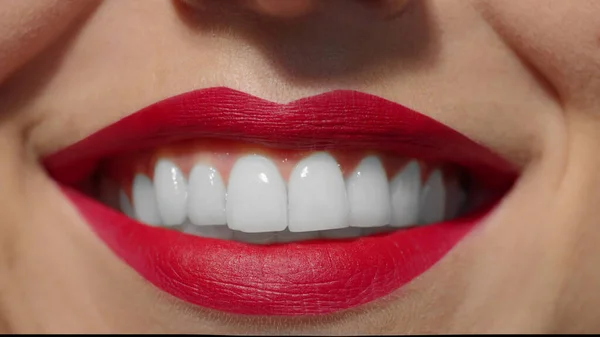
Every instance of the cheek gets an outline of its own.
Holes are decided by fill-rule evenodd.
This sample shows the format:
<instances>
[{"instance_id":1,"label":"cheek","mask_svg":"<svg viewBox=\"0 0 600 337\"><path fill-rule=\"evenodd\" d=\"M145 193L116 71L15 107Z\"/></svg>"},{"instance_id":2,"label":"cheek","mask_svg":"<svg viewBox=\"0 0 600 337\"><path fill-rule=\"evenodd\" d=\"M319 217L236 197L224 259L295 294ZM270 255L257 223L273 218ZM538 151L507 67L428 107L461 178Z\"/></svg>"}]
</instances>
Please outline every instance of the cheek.
<instances>
[{"instance_id":1,"label":"cheek","mask_svg":"<svg viewBox=\"0 0 600 337\"><path fill-rule=\"evenodd\" d=\"M0 125L0 187L0 229L0 271L0 275L5 275L4 271L14 269L17 263L16 253L20 244L20 230L28 226L26 219L22 217L23 213L23 203L26 198L22 186L24 176L18 172L24 172L25 166L22 153L24 147L17 140L13 129L5 123Z\"/></svg>"},{"instance_id":2,"label":"cheek","mask_svg":"<svg viewBox=\"0 0 600 337\"><path fill-rule=\"evenodd\" d=\"M59 37L62 32L75 22L75 19L94 8L98 2L97 0L29 0L25 1L3 1L0 10L0 61L0 83L14 71L32 58Z\"/></svg>"},{"instance_id":3,"label":"cheek","mask_svg":"<svg viewBox=\"0 0 600 337\"><path fill-rule=\"evenodd\" d=\"M596 105L600 99L600 23L600 2L592 0L571 1L512 1L494 0L478 2L477 7L506 42L511 47L531 66L535 68L555 89L559 98L565 106L580 110Z\"/></svg>"}]
</instances>

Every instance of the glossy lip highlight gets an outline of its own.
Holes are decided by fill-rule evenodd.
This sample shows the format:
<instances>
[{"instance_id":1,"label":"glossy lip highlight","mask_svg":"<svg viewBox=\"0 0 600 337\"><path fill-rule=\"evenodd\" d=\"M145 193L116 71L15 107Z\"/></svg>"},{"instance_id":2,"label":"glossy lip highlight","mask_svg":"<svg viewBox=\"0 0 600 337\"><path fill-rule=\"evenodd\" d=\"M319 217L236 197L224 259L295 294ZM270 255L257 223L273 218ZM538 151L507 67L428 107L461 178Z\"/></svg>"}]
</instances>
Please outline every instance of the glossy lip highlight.
<instances>
[{"instance_id":1,"label":"glossy lip highlight","mask_svg":"<svg viewBox=\"0 0 600 337\"><path fill-rule=\"evenodd\" d=\"M228 88L210 88L179 95L154 104L132 115L45 159L45 166L93 229L115 253L155 286L185 301L215 310L248 315L309 315L328 314L369 302L391 293L427 270L438 261L494 208L490 207L470 216L452 221L351 240L333 241L324 240L263 246L196 237L165 229L146 226L87 197L69 186L90 174L101 159L133 151L196 138L217 138L251 142L273 147L297 149L375 149L408 157L454 163L466 169L478 181L497 190L506 191L514 181L516 171L511 164L461 134L430 118L397 104L372 95L351 91L336 91L299 100L286 104L273 103Z\"/></svg>"}]
</instances>

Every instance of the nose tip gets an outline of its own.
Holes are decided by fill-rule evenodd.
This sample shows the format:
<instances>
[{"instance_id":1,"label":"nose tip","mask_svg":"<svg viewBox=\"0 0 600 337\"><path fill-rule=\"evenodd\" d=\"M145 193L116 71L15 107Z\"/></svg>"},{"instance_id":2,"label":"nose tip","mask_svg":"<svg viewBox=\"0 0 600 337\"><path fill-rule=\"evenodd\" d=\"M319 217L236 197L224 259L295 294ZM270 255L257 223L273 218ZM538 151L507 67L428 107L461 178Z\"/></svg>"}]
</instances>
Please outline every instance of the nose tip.
<instances>
[{"instance_id":1,"label":"nose tip","mask_svg":"<svg viewBox=\"0 0 600 337\"><path fill-rule=\"evenodd\" d=\"M295 17L304 15L310 12L315 7L315 0L252 0L252 6L259 12L272 16L285 18L286 17Z\"/></svg>"}]
</instances>

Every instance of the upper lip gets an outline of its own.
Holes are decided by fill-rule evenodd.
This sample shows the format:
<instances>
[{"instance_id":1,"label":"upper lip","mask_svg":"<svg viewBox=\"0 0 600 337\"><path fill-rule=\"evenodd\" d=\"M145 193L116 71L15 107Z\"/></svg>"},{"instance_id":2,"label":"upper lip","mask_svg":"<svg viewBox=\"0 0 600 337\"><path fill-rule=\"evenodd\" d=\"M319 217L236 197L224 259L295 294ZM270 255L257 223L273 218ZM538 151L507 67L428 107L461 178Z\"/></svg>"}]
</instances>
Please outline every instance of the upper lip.
<instances>
[{"instance_id":1,"label":"upper lip","mask_svg":"<svg viewBox=\"0 0 600 337\"><path fill-rule=\"evenodd\" d=\"M516 172L515 167L508 161L456 131L424 115L398 104L373 95L347 90L338 90L284 104L273 103L229 88L219 87L200 90L177 96L158 102L143 109L45 159L44 164L52 176L63 182L72 182L89 173L89 169L100 159L182 140L212 137L257 143L270 147L297 149L375 149L405 157L454 163L465 168L476 176L494 171L496 180L510 181ZM477 153L470 151L474 147L478 148ZM63 167L70 167L68 173Z\"/></svg>"},{"instance_id":2,"label":"upper lip","mask_svg":"<svg viewBox=\"0 0 600 337\"><path fill-rule=\"evenodd\" d=\"M167 143L205 137L238 140L263 144L267 146L300 149L374 149L402 156L457 164L492 187L507 188L514 180L517 171L509 162L463 135L430 118L396 103L371 95L353 91L335 91L283 104L273 103L227 88L210 88L175 96L147 107L44 159L44 164L53 178L63 185L65 191L97 233L116 253L150 281L170 293L193 303L216 309L246 314L286 315L328 313L362 304L389 293L423 272L445 255L486 212L445 223L401 231L375 238L362 238L349 242L322 242L261 247L195 237L159 228L148 227L115 212L66 187L90 174L100 159Z\"/></svg>"}]
</instances>

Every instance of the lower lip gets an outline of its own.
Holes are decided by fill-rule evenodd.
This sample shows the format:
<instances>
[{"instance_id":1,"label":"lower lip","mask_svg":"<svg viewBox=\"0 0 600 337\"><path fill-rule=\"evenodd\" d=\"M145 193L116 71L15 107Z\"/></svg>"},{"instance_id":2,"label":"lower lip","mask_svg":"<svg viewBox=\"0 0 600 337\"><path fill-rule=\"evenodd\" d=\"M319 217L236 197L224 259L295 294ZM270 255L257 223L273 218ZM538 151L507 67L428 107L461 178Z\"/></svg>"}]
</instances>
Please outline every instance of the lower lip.
<instances>
[{"instance_id":1,"label":"lower lip","mask_svg":"<svg viewBox=\"0 0 600 337\"><path fill-rule=\"evenodd\" d=\"M109 208L68 187L63 187L64 192L96 232L110 248L141 275L157 287L182 300L204 307L226 312L248 315L293 316L329 314L367 303L390 294L426 271L442 258L478 223L484 218L491 208L463 219L351 240L335 241L319 241L263 246L197 237L170 230L144 225Z\"/></svg>"}]
</instances>

